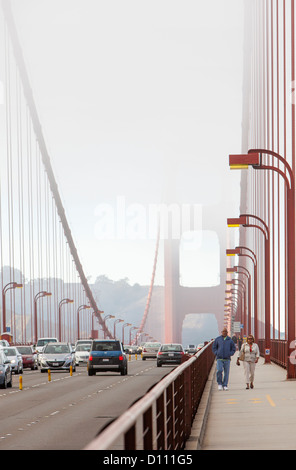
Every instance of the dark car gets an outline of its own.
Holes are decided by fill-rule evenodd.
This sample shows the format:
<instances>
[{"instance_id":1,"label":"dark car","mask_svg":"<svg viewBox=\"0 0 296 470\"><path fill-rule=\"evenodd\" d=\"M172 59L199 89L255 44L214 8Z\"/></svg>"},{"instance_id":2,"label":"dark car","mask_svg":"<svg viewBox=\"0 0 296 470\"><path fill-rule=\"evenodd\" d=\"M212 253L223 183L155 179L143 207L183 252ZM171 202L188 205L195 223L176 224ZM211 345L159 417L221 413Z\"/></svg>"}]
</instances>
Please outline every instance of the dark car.
<instances>
[{"instance_id":1,"label":"dark car","mask_svg":"<svg viewBox=\"0 0 296 470\"><path fill-rule=\"evenodd\" d=\"M31 368L29 369L34 370L38 369L38 359L37 352L33 350L32 346L18 346L17 348L19 352L22 356L23 362L23 368Z\"/></svg>"},{"instance_id":2,"label":"dark car","mask_svg":"<svg viewBox=\"0 0 296 470\"><path fill-rule=\"evenodd\" d=\"M3 388L12 387L12 371L10 363L10 361L5 354L3 350L0 350L0 387Z\"/></svg>"},{"instance_id":3,"label":"dark car","mask_svg":"<svg viewBox=\"0 0 296 470\"><path fill-rule=\"evenodd\" d=\"M182 345L180 344L173 344L169 343L171 344L162 344L158 352L157 357L157 367L161 367L164 364L181 364L184 355L184 351Z\"/></svg>"},{"instance_id":4,"label":"dark car","mask_svg":"<svg viewBox=\"0 0 296 470\"><path fill-rule=\"evenodd\" d=\"M120 372L122 376L127 374L127 358L125 353L121 342L116 340L94 340L92 344L88 362L88 376L95 375L99 371L113 371Z\"/></svg>"}]
</instances>

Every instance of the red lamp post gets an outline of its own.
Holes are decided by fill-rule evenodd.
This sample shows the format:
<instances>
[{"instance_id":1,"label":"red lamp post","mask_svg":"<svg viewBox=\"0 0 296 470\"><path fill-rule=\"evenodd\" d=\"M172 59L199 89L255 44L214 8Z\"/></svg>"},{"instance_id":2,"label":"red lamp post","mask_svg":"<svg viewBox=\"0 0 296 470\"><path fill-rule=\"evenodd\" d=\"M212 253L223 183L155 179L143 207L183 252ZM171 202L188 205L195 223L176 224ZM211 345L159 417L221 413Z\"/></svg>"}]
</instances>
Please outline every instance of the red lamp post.
<instances>
[{"instance_id":1,"label":"red lamp post","mask_svg":"<svg viewBox=\"0 0 296 470\"><path fill-rule=\"evenodd\" d=\"M106 339L106 320L112 318L116 318L114 317L116 316L112 315L108 314L110 315L106 315L103 320L104 322L104 339Z\"/></svg>"},{"instance_id":2,"label":"red lamp post","mask_svg":"<svg viewBox=\"0 0 296 470\"><path fill-rule=\"evenodd\" d=\"M129 323L124 323L122 326L122 342L124 345L124 328L127 326L131 326L131 324Z\"/></svg>"},{"instance_id":3,"label":"red lamp post","mask_svg":"<svg viewBox=\"0 0 296 470\"><path fill-rule=\"evenodd\" d=\"M122 322L125 320L121 319L116 319L114 322L114 326L113 324L114 329L114 333L113 334L115 340L116 338L116 324L120 322Z\"/></svg>"},{"instance_id":4,"label":"red lamp post","mask_svg":"<svg viewBox=\"0 0 296 470\"><path fill-rule=\"evenodd\" d=\"M86 309L90 309L91 307L87 305L82 305L78 307L77 312L77 338L79 341L80 337L80 320L79 322L80 315L80 311Z\"/></svg>"},{"instance_id":5,"label":"red lamp post","mask_svg":"<svg viewBox=\"0 0 296 470\"><path fill-rule=\"evenodd\" d=\"M66 299L62 299L59 303L58 312L58 321L59 321L58 325L59 337L59 341L62 341L61 324L61 309L62 305L69 303L74 303L74 300L68 298L64 298Z\"/></svg>"},{"instance_id":6,"label":"red lamp post","mask_svg":"<svg viewBox=\"0 0 296 470\"><path fill-rule=\"evenodd\" d=\"M22 284L15 282L11 282L7 284L6 284L3 289L2 292L2 326L3 334L6 330L6 292L9 290L23 287L23 284Z\"/></svg>"},{"instance_id":7,"label":"red lamp post","mask_svg":"<svg viewBox=\"0 0 296 470\"><path fill-rule=\"evenodd\" d=\"M240 226L256 228L260 230L264 234L265 246L264 244L265 250L264 256L265 264L265 354L264 352L265 359L265 363L270 363L270 332L271 328L270 321L270 242L269 231L268 227L264 221L257 216L250 214L241 214L239 218L233 219L227 219L227 223L229 227L238 227ZM250 218L254 219L260 222L263 226L256 224L257 223L252 224L248 223Z\"/></svg>"},{"instance_id":8,"label":"red lamp post","mask_svg":"<svg viewBox=\"0 0 296 470\"><path fill-rule=\"evenodd\" d=\"M269 170L277 172L283 178L286 189L286 222L287 244L287 276L288 280L287 285L287 378L296 378L296 373L294 364L295 360L295 270L295 176L293 170L285 159L276 152L264 149L250 149L247 155L229 155L229 162L230 168L239 168L251 166L256 170ZM262 159L263 155L271 156L284 166L285 172L278 167L268 164L262 164ZM293 357L294 361L291 360Z\"/></svg>"},{"instance_id":9,"label":"red lamp post","mask_svg":"<svg viewBox=\"0 0 296 470\"><path fill-rule=\"evenodd\" d=\"M255 338L258 338L258 307L257 284L257 259L255 253L250 249L246 247L242 246L239 246L234 249L227 249L226 252L227 256L243 256L247 257L251 260L253 264L254 276L253 289L254 287L254 334ZM243 252L243 250L246 250L254 256L250 256L250 255Z\"/></svg>"},{"instance_id":10,"label":"red lamp post","mask_svg":"<svg viewBox=\"0 0 296 470\"><path fill-rule=\"evenodd\" d=\"M40 298L53 295L52 294L52 293L45 291L41 291L34 296L34 342L36 345L38 338L38 334L37 317L37 300Z\"/></svg>"}]
</instances>

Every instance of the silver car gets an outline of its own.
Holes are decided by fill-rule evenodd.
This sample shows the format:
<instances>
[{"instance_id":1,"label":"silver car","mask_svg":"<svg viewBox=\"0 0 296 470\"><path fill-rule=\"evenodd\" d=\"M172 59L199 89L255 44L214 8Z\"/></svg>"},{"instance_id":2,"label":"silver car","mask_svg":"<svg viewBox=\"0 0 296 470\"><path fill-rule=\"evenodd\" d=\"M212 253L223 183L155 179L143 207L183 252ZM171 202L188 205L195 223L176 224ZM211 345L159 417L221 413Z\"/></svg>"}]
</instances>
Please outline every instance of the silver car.
<instances>
[{"instance_id":1,"label":"silver car","mask_svg":"<svg viewBox=\"0 0 296 470\"><path fill-rule=\"evenodd\" d=\"M9 346L11 347L1 347L1 349L7 357L10 362L11 370L16 374L23 373L23 361L22 356L16 347L15 347Z\"/></svg>"},{"instance_id":2,"label":"silver car","mask_svg":"<svg viewBox=\"0 0 296 470\"><path fill-rule=\"evenodd\" d=\"M146 360L146 358L156 358L157 356L158 351L161 345L161 343L155 342L147 342L143 345L142 354L142 360Z\"/></svg>"},{"instance_id":3,"label":"silver car","mask_svg":"<svg viewBox=\"0 0 296 470\"><path fill-rule=\"evenodd\" d=\"M40 365L40 371L45 372L49 370L65 370L70 371L70 367L72 366L73 373L76 369L75 358L75 353L70 343L57 342L55 343L51 342L46 345L43 350L39 357Z\"/></svg>"}]
</instances>

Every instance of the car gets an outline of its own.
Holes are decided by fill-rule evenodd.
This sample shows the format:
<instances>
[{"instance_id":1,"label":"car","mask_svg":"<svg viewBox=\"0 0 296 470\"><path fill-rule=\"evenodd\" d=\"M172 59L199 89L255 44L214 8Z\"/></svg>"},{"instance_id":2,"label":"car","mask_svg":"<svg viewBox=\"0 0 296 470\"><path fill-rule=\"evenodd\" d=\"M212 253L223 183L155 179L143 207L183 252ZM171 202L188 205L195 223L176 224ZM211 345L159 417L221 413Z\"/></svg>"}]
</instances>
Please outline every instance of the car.
<instances>
[{"instance_id":1,"label":"car","mask_svg":"<svg viewBox=\"0 0 296 470\"><path fill-rule=\"evenodd\" d=\"M74 348L72 350L71 344L66 342L48 342L45 346L39 358L40 368L40 372L45 372L49 370L56 371L54 370L70 371L71 366L74 373L76 369L75 356Z\"/></svg>"},{"instance_id":2,"label":"car","mask_svg":"<svg viewBox=\"0 0 296 470\"><path fill-rule=\"evenodd\" d=\"M126 354L133 355L131 354L135 355L140 353L139 350L138 346L132 345L128 345L130 346L125 346L124 349L126 353Z\"/></svg>"},{"instance_id":3,"label":"car","mask_svg":"<svg viewBox=\"0 0 296 470\"><path fill-rule=\"evenodd\" d=\"M170 344L162 344L158 352L157 357L157 367L161 367L164 364L181 364L182 360L183 360L184 354L183 346L180 344L168 343Z\"/></svg>"},{"instance_id":4,"label":"car","mask_svg":"<svg viewBox=\"0 0 296 470\"><path fill-rule=\"evenodd\" d=\"M32 346L28 345L24 346L18 346L17 348L19 352L22 356L23 364L23 368L29 368L32 370L37 370L38 368L38 357L36 352L33 348Z\"/></svg>"},{"instance_id":5,"label":"car","mask_svg":"<svg viewBox=\"0 0 296 470\"><path fill-rule=\"evenodd\" d=\"M197 350L198 351L197 347L194 346L194 345L190 345L185 349L185 353L189 355L193 355L196 354Z\"/></svg>"},{"instance_id":6,"label":"car","mask_svg":"<svg viewBox=\"0 0 296 470\"><path fill-rule=\"evenodd\" d=\"M0 351L0 387L5 389L8 387L12 387L12 371L10 361L5 354L2 348Z\"/></svg>"},{"instance_id":7,"label":"car","mask_svg":"<svg viewBox=\"0 0 296 470\"><path fill-rule=\"evenodd\" d=\"M77 340L75 344L75 349L76 349L78 345L83 344L88 344L90 347L92 343L92 339L79 339L81 340Z\"/></svg>"},{"instance_id":8,"label":"car","mask_svg":"<svg viewBox=\"0 0 296 470\"><path fill-rule=\"evenodd\" d=\"M128 371L127 358L125 353L121 342L117 340L94 340L92 343L88 364L88 375L90 376L94 375L99 371L103 372L108 371L112 371L119 372L123 375L127 375Z\"/></svg>"},{"instance_id":9,"label":"car","mask_svg":"<svg viewBox=\"0 0 296 470\"><path fill-rule=\"evenodd\" d=\"M91 346L90 344L85 343L81 343L77 345L75 349L75 360L76 366L83 365L87 365L89 357Z\"/></svg>"},{"instance_id":10,"label":"car","mask_svg":"<svg viewBox=\"0 0 296 470\"><path fill-rule=\"evenodd\" d=\"M35 348L37 352L38 353L42 352L44 348L46 345L47 344L51 342L58 342L58 339L54 337L46 337L44 338L39 338L37 341L36 347Z\"/></svg>"},{"instance_id":11,"label":"car","mask_svg":"<svg viewBox=\"0 0 296 470\"><path fill-rule=\"evenodd\" d=\"M201 343L197 345L197 351L201 350L204 346L206 344L203 343Z\"/></svg>"},{"instance_id":12,"label":"car","mask_svg":"<svg viewBox=\"0 0 296 470\"><path fill-rule=\"evenodd\" d=\"M0 340L0 346L9 347L10 345L8 341L6 340L2 340L4 339Z\"/></svg>"},{"instance_id":13,"label":"car","mask_svg":"<svg viewBox=\"0 0 296 470\"><path fill-rule=\"evenodd\" d=\"M161 345L161 343L159 342L146 342L142 347L142 353L141 351L142 359L143 360L145 360L147 358L155 358L157 357L157 353Z\"/></svg>"},{"instance_id":14,"label":"car","mask_svg":"<svg viewBox=\"0 0 296 470\"><path fill-rule=\"evenodd\" d=\"M16 375L23 372L23 364L22 355L21 355L16 347L11 346L9 347L3 347L1 348L4 353L7 357L10 362L12 373L13 371Z\"/></svg>"},{"instance_id":15,"label":"car","mask_svg":"<svg viewBox=\"0 0 296 470\"><path fill-rule=\"evenodd\" d=\"M143 345L142 354L142 360L146 360L148 358L157 358L157 354L160 347L161 347L161 343L155 342L147 342Z\"/></svg>"}]
</instances>

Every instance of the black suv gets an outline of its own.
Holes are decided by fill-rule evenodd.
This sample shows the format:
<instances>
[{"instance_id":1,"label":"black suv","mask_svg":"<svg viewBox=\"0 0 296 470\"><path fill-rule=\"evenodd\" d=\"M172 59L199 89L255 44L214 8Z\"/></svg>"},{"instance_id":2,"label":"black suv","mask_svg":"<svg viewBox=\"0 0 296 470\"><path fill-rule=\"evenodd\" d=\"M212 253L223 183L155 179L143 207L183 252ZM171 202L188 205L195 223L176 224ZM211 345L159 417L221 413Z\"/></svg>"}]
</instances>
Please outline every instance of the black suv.
<instances>
[{"instance_id":1,"label":"black suv","mask_svg":"<svg viewBox=\"0 0 296 470\"><path fill-rule=\"evenodd\" d=\"M88 363L88 376L95 375L97 371L114 371L119 372L123 375L127 375L127 359L121 342L117 340L94 340L92 343Z\"/></svg>"}]
</instances>

